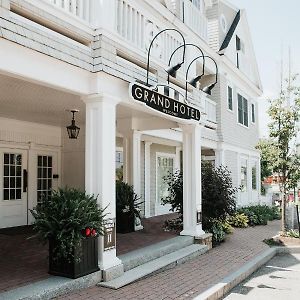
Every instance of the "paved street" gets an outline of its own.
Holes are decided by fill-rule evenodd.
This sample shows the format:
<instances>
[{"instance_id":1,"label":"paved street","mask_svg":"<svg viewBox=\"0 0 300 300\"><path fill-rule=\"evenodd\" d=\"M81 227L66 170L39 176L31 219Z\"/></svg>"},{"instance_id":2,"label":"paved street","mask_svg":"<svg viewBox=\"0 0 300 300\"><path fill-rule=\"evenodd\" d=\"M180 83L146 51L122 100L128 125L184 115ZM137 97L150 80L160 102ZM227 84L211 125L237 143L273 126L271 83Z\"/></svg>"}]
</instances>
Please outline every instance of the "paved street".
<instances>
[{"instance_id":1,"label":"paved street","mask_svg":"<svg viewBox=\"0 0 300 300\"><path fill-rule=\"evenodd\" d=\"M299 286L300 278L300 254L288 254L276 256L272 259L263 267L256 272L248 279L231 291L231 293L223 299L230 300L241 300L245 299L266 300L272 299L273 300L281 300L283 299L296 300L300 299L300 284Z\"/></svg>"},{"instance_id":2,"label":"paved street","mask_svg":"<svg viewBox=\"0 0 300 300\"><path fill-rule=\"evenodd\" d=\"M229 236L226 242L203 255L177 267L141 280L118 290L113 290L101 287L94 287L76 292L56 299L70 299L74 300L79 299L83 300L88 299L108 300L119 299L125 300L142 299L164 300L177 299L181 300L186 299L191 299L213 285L217 283L230 273L235 271L262 251L269 247L261 241L264 239L273 236L278 232L280 223L279 221L273 221L267 226L260 226L244 229L236 229L233 235Z\"/></svg>"}]
</instances>

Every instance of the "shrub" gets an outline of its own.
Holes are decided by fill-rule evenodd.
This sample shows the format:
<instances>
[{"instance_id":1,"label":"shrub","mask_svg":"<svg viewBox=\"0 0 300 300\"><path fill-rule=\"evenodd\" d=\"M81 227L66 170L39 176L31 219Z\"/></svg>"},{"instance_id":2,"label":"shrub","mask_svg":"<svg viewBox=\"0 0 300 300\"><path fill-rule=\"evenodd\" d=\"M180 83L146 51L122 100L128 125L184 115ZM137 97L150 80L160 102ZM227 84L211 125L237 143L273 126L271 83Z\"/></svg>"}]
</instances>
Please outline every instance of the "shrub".
<instances>
[{"instance_id":1,"label":"shrub","mask_svg":"<svg viewBox=\"0 0 300 300\"><path fill-rule=\"evenodd\" d=\"M211 164L205 161L202 165L202 203L203 229L210 229L210 220L212 219L225 220L228 215L234 214L236 207L236 198L237 188L234 188L232 184L231 174L227 168L222 166L216 168Z\"/></svg>"},{"instance_id":2,"label":"shrub","mask_svg":"<svg viewBox=\"0 0 300 300\"><path fill-rule=\"evenodd\" d=\"M176 212L177 212L181 221L183 220L183 176L182 172L178 171L174 172L176 173L170 173L166 176L164 178L165 182L168 184L168 190L170 194L165 198L161 199L163 205L164 204L170 204L171 206L171 211Z\"/></svg>"},{"instance_id":3,"label":"shrub","mask_svg":"<svg viewBox=\"0 0 300 300\"><path fill-rule=\"evenodd\" d=\"M237 210L239 213L243 213L244 214L248 217L250 226L263 225L267 225L267 221L271 221L275 219L280 219L280 212L278 208L276 207L271 207L264 205L253 205L255 206L244 207Z\"/></svg>"},{"instance_id":4,"label":"shrub","mask_svg":"<svg viewBox=\"0 0 300 300\"><path fill-rule=\"evenodd\" d=\"M298 230L290 229L291 230L287 231L286 236L294 238L299 238L299 232Z\"/></svg>"},{"instance_id":5,"label":"shrub","mask_svg":"<svg viewBox=\"0 0 300 300\"><path fill-rule=\"evenodd\" d=\"M236 206L235 197L237 189L232 186L232 180L229 172L227 168L223 167L214 168L210 163L203 162L202 165L202 219L203 228L209 231L212 226L211 220L216 219L221 220L225 220L228 215L232 215L235 211ZM175 174L169 173L164 179L167 184L170 195L165 198L161 199L163 204L171 204L171 210L178 213L181 221L182 221L183 207L183 176L182 172L176 172Z\"/></svg>"},{"instance_id":6,"label":"shrub","mask_svg":"<svg viewBox=\"0 0 300 300\"><path fill-rule=\"evenodd\" d=\"M121 214L127 212L129 212L139 218L140 218L140 211L139 207L142 202L139 202L139 198L135 192L133 186L132 186L127 183L117 180L116 183L116 212L117 214Z\"/></svg>"},{"instance_id":7,"label":"shrub","mask_svg":"<svg viewBox=\"0 0 300 300\"><path fill-rule=\"evenodd\" d=\"M97 198L93 196L88 196L83 192L76 189L64 188L66 189L58 189L58 191L52 191L52 195L49 199L43 198L41 203L32 210L30 210L35 220L33 225L39 236L42 241L47 242L50 238L56 246L53 248L54 259L64 258L70 261L70 260L74 258L74 249L79 246L80 242L83 237L82 232L85 228L90 228L95 230L98 234L102 235L104 232L103 218L105 217L104 210L99 208L97 202ZM76 261L80 259L75 256Z\"/></svg>"},{"instance_id":8,"label":"shrub","mask_svg":"<svg viewBox=\"0 0 300 300\"><path fill-rule=\"evenodd\" d=\"M212 240L213 246L215 246L219 244L225 240L225 232L223 228L222 222L218 220L215 219L210 221L211 227L209 231L209 232L213 234L213 236Z\"/></svg>"},{"instance_id":9,"label":"shrub","mask_svg":"<svg viewBox=\"0 0 300 300\"><path fill-rule=\"evenodd\" d=\"M234 227L243 228L249 227L248 226L248 218L245 214L241 213L237 213L232 216L228 217L228 223Z\"/></svg>"},{"instance_id":10,"label":"shrub","mask_svg":"<svg viewBox=\"0 0 300 300\"><path fill-rule=\"evenodd\" d=\"M234 230L234 229L229 223L226 219L225 221L223 221L221 222L223 230L226 234L232 234Z\"/></svg>"}]
</instances>

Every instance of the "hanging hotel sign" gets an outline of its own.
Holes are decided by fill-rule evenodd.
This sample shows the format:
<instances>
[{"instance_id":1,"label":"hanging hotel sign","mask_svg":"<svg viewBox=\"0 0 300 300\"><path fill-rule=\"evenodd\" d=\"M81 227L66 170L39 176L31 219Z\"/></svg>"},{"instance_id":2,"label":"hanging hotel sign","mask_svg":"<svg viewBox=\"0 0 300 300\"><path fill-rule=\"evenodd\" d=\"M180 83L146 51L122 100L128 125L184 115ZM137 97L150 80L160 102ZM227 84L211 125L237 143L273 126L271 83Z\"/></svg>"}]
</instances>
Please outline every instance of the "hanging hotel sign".
<instances>
[{"instance_id":1,"label":"hanging hotel sign","mask_svg":"<svg viewBox=\"0 0 300 300\"><path fill-rule=\"evenodd\" d=\"M200 111L194 107L188 105L152 90L145 86L133 82L130 86L131 97L135 100L143 103L149 107L162 113L175 117L183 119L192 119L198 121L200 120Z\"/></svg>"}]
</instances>

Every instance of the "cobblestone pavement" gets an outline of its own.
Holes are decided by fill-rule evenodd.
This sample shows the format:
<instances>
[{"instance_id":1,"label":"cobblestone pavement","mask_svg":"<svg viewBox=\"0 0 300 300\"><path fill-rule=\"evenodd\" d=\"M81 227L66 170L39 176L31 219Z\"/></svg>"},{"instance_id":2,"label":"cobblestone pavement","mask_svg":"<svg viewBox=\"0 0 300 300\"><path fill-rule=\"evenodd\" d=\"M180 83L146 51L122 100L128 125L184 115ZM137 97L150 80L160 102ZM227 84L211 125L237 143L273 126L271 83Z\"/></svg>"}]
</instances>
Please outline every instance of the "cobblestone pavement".
<instances>
[{"instance_id":1,"label":"cobblestone pavement","mask_svg":"<svg viewBox=\"0 0 300 300\"><path fill-rule=\"evenodd\" d=\"M241 299L249 300L253 299L258 300L283 300L281 299L298 300L300 297L300 287L299 283L300 279L300 254L286 254L282 255L278 255L269 261L266 265L261 268L246 280L231 291L224 299L229 300L237 300Z\"/></svg>"},{"instance_id":2,"label":"cobblestone pavement","mask_svg":"<svg viewBox=\"0 0 300 300\"><path fill-rule=\"evenodd\" d=\"M197 258L171 269L146 278L117 290L113 290L101 287L94 287L76 292L56 298L59 299L105 300L121 299L123 300L146 299L152 300L191 299L213 285L217 283L230 273L234 272L247 262L264 250L269 247L261 241L266 238L273 236L279 231L280 221L272 221L269 225L243 229L236 229L234 233L227 238L226 242Z\"/></svg>"}]
</instances>

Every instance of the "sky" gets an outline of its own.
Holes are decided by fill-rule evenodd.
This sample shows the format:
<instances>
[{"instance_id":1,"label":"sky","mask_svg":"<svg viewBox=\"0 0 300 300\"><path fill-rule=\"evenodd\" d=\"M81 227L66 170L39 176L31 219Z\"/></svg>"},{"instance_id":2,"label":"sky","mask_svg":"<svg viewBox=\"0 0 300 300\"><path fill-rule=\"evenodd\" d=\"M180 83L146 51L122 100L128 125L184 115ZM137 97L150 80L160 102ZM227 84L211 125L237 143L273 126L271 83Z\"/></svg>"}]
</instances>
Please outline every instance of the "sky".
<instances>
[{"instance_id":1,"label":"sky","mask_svg":"<svg viewBox=\"0 0 300 300\"><path fill-rule=\"evenodd\" d=\"M288 76L289 46L291 54L291 69L292 73L300 73L300 0L227 0L238 8L245 9L249 25L257 61L264 92L262 98L258 100L259 104L260 137L267 136L268 132L267 125L268 121L268 116L266 112L268 105L267 99L278 96L280 85L280 79L281 61L283 61L284 78Z\"/></svg>"}]
</instances>

